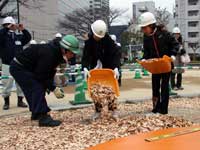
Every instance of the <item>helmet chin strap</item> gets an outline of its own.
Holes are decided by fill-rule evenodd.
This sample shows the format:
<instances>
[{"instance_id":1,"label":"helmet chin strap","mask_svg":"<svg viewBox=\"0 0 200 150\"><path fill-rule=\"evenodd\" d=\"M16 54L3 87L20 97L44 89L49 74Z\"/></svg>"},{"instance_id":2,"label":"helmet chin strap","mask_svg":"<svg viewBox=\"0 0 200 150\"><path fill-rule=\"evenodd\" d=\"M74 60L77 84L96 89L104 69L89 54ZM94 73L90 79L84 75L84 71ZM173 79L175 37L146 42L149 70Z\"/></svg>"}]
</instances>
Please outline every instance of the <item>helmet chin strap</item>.
<instances>
[{"instance_id":1,"label":"helmet chin strap","mask_svg":"<svg viewBox=\"0 0 200 150\"><path fill-rule=\"evenodd\" d=\"M63 54L63 58L66 62L67 64L68 62L68 60L66 56L64 55Z\"/></svg>"},{"instance_id":2,"label":"helmet chin strap","mask_svg":"<svg viewBox=\"0 0 200 150\"><path fill-rule=\"evenodd\" d=\"M155 30L148 36L153 36L157 30L157 28L153 29Z\"/></svg>"},{"instance_id":3,"label":"helmet chin strap","mask_svg":"<svg viewBox=\"0 0 200 150\"><path fill-rule=\"evenodd\" d=\"M65 54L65 49L62 48L61 50L63 58L66 62L67 64L68 60L68 59Z\"/></svg>"}]
</instances>

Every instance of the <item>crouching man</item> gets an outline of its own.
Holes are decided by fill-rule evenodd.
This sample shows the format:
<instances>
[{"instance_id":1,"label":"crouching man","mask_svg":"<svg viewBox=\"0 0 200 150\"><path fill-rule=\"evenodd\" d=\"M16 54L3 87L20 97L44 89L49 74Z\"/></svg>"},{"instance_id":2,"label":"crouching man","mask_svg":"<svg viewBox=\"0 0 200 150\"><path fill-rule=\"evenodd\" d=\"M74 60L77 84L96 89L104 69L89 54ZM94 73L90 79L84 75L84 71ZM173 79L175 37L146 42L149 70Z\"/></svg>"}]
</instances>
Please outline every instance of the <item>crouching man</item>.
<instances>
[{"instance_id":1,"label":"crouching man","mask_svg":"<svg viewBox=\"0 0 200 150\"><path fill-rule=\"evenodd\" d=\"M40 44L32 45L16 56L12 62L10 66L10 72L23 91L29 105L29 109L32 113L31 120L39 120L39 126L51 126L49 127L59 126L61 123L61 121L53 119L48 113L50 109L47 104L45 96L46 91L53 91L57 98L64 98L64 92L59 88L54 86L53 82L56 71L56 67L63 62L63 59L67 60L74 56L74 54L79 54L79 43L76 37L69 35L65 35L60 41L54 40L46 44Z\"/></svg>"}]
</instances>

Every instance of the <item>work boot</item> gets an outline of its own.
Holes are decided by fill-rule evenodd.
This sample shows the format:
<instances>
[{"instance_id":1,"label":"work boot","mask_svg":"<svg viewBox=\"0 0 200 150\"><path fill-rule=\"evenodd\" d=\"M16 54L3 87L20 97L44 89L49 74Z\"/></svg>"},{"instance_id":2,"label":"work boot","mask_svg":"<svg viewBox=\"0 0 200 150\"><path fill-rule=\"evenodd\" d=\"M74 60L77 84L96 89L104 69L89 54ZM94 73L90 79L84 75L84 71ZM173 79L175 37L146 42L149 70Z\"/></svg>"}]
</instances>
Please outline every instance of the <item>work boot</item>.
<instances>
[{"instance_id":1,"label":"work boot","mask_svg":"<svg viewBox=\"0 0 200 150\"><path fill-rule=\"evenodd\" d=\"M26 108L28 106L22 101L23 97L22 96L18 96L18 101L17 106L20 107Z\"/></svg>"},{"instance_id":2,"label":"work boot","mask_svg":"<svg viewBox=\"0 0 200 150\"><path fill-rule=\"evenodd\" d=\"M9 97L5 97L4 99L5 103L3 107L3 110L8 110L9 108Z\"/></svg>"},{"instance_id":3,"label":"work boot","mask_svg":"<svg viewBox=\"0 0 200 150\"><path fill-rule=\"evenodd\" d=\"M96 112L92 115L91 120L94 121L100 118L101 114L100 112Z\"/></svg>"},{"instance_id":4,"label":"work boot","mask_svg":"<svg viewBox=\"0 0 200 150\"><path fill-rule=\"evenodd\" d=\"M44 114L40 116L39 121L39 126L42 127L52 127L59 126L62 122L58 120L53 120L53 119L50 115L46 114Z\"/></svg>"},{"instance_id":5,"label":"work boot","mask_svg":"<svg viewBox=\"0 0 200 150\"><path fill-rule=\"evenodd\" d=\"M31 116L31 120L39 120L41 116L41 114L39 113L32 113Z\"/></svg>"}]
</instances>

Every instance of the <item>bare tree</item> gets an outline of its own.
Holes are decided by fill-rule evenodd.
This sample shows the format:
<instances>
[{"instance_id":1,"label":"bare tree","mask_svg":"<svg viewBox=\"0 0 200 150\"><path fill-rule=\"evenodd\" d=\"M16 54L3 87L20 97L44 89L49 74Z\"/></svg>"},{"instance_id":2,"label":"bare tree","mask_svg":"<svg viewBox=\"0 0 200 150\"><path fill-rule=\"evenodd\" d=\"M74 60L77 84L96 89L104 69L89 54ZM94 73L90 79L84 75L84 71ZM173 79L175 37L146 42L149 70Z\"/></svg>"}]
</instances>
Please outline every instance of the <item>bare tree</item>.
<instances>
[{"instance_id":1,"label":"bare tree","mask_svg":"<svg viewBox=\"0 0 200 150\"><path fill-rule=\"evenodd\" d=\"M193 44L195 45L191 45L190 48L192 49L193 53L193 61L196 61L196 56L198 49L199 51L200 45L198 44Z\"/></svg>"},{"instance_id":2,"label":"bare tree","mask_svg":"<svg viewBox=\"0 0 200 150\"><path fill-rule=\"evenodd\" d=\"M19 4L24 6L25 7L32 9L38 9L42 7L42 3L41 5L42 0L18 0ZM16 8L11 9L9 12L4 13L3 10L9 3L10 2L14 2L10 0L0 0L0 18L10 15L12 15L13 17L14 13L15 11L16 13L17 5ZM37 3L37 5L30 5L29 1L30 3L31 1ZM16 1L17 3L17 0Z\"/></svg>"},{"instance_id":3,"label":"bare tree","mask_svg":"<svg viewBox=\"0 0 200 150\"><path fill-rule=\"evenodd\" d=\"M92 16L91 14L91 10L87 9L78 9L69 14L66 14L64 19L59 21L59 27L69 30L78 35L82 36L86 33L88 33L90 29L90 25L97 19L101 19L105 21L107 23L108 27L109 28L111 24L116 19L122 15L126 12L125 10L117 9L110 9L108 13L108 15L103 15L106 13L102 11L102 12L99 11L101 18L96 18L96 16Z\"/></svg>"},{"instance_id":4,"label":"bare tree","mask_svg":"<svg viewBox=\"0 0 200 150\"><path fill-rule=\"evenodd\" d=\"M163 8L163 9L159 7L156 9L156 15L155 16L158 23L158 24L162 24L166 26L169 22L170 17L170 13L168 12L166 8Z\"/></svg>"},{"instance_id":5,"label":"bare tree","mask_svg":"<svg viewBox=\"0 0 200 150\"><path fill-rule=\"evenodd\" d=\"M108 20L108 27L110 27L113 22L118 18L120 17L128 11L128 9L121 9L115 8L111 8L109 11L109 16L107 16Z\"/></svg>"}]
</instances>

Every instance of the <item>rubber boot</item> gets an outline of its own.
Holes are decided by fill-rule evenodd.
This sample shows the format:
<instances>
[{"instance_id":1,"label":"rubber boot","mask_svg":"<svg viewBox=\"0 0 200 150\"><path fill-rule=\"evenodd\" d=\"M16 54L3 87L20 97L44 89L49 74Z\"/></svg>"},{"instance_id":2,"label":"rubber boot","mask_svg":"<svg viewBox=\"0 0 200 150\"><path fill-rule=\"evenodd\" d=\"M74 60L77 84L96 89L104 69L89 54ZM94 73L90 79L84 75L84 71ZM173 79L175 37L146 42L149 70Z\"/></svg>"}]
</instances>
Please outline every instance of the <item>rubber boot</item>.
<instances>
[{"instance_id":1,"label":"rubber boot","mask_svg":"<svg viewBox=\"0 0 200 150\"><path fill-rule=\"evenodd\" d=\"M3 110L8 110L9 108L9 97L5 97L4 99L5 103L3 107Z\"/></svg>"},{"instance_id":2,"label":"rubber boot","mask_svg":"<svg viewBox=\"0 0 200 150\"><path fill-rule=\"evenodd\" d=\"M22 96L18 96L18 101L17 106L19 107L26 108L27 106L23 101L23 97Z\"/></svg>"}]
</instances>

